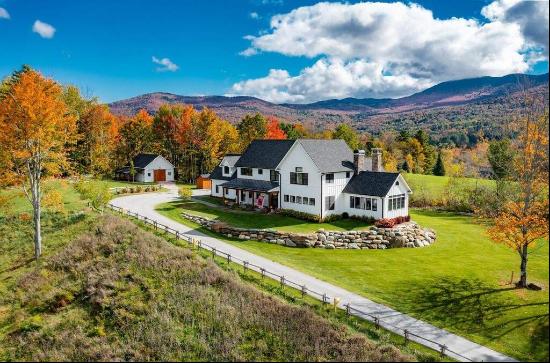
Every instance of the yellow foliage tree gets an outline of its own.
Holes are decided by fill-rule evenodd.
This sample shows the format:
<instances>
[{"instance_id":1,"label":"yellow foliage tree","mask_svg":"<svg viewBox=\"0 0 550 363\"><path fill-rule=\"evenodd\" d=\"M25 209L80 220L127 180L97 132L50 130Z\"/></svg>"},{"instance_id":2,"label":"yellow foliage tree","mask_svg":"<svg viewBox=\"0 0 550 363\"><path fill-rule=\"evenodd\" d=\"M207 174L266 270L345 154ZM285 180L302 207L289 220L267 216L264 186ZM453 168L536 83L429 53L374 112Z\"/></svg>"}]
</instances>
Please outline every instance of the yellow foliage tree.
<instances>
[{"instance_id":1,"label":"yellow foliage tree","mask_svg":"<svg viewBox=\"0 0 550 363\"><path fill-rule=\"evenodd\" d=\"M18 75L17 79L2 95L0 101L0 142L1 154L5 155L5 166L1 178L21 186L33 209L35 259L39 258L42 248L40 212L42 195L41 182L45 175L57 175L67 170L69 166L66 155L66 146L74 142L76 131L75 116L70 115L65 104L62 100L62 89L55 81L45 78L38 72L28 69Z\"/></svg>"},{"instance_id":2,"label":"yellow foliage tree","mask_svg":"<svg viewBox=\"0 0 550 363\"><path fill-rule=\"evenodd\" d=\"M527 113L514 122L519 136L517 141L513 172L513 179L518 185L520 192L516 199L507 203L501 212L494 218L492 227L487 230L491 239L498 243L501 243L514 250L519 254L521 260L520 269L520 279L516 285L523 288L527 287L527 266L529 249L539 239L548 238L548 231L549 227L548 216L548 110L546 106L542 111L540 105L545 103L532 99L526 99Z\"/></svg>"}]
</instances>

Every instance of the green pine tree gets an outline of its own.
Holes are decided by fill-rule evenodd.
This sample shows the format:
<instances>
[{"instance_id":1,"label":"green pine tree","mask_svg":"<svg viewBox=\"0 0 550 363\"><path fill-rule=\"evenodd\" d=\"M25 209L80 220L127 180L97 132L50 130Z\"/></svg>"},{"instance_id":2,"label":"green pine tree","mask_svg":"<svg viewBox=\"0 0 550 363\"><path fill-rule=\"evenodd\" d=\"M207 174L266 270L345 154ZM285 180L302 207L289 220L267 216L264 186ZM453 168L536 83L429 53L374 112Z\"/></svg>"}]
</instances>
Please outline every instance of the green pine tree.
<instances>
[{"instance_id":1,"label":"green pine tree","mask_svg":"<svg viewBox=\"0 0 550 363\"><path fill-rule=\"evenodd\" d=\"M433 170L433 174L439 176L443 176L446 174L445 167L443 161L441 152L439 152L436 163Z\"/></svg>"}]
</instances>

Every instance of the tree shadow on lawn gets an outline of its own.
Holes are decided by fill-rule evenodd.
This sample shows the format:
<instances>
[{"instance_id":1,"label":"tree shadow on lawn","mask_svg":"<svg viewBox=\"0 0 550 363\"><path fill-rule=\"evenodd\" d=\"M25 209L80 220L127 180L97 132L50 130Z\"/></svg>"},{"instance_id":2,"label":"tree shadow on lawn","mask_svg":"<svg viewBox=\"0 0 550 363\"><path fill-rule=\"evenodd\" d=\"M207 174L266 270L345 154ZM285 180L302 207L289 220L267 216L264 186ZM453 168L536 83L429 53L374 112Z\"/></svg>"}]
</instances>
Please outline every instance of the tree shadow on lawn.
<instances>
[{"instance_id":1,"label":"tree shadow on lawn","mask_svg":"<svg viewBox=\"0 0 550 363\"><path fill-rule=\"evenodd\" d=\"M409 306L414 306L409 312L437 322L443 327L455 328L470 333L476 333L484 336L491 340L497 340L510 333L522 328L528 329L527 325L535 326L536 334L529 334L531 339L530 344L538 349L548 349L548 314L543 307L548 305L549 301L537 302L517 303L517 299L511 300L507 293L516 288L511 287L495 288L477 279L455 279L447 277L439 279L430 285L418 286L415 282L404 285L410 288L400 294Z\"/></svg>"}]
</instances>

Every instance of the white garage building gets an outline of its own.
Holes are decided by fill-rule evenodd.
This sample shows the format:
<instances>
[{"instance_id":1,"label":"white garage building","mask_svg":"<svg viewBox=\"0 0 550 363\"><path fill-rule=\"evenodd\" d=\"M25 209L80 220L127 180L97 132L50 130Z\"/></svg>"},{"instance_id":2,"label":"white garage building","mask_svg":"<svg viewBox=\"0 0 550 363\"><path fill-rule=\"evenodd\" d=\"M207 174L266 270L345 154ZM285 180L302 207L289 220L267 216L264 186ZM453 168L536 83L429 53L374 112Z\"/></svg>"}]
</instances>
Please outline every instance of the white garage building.
<instances>
[{"instance_id":1,"label":"white garage building","mask_svg":"<svg viewBox=\"0 0 550 363\"><path fill-rule=\"evenodd\" d=\"M139 153L133 160L133 164L135 175L131 176L131 166L129 165L119 169L115 172L115 176L117 179L140 182L169 182L174 181L174 166L166 159L162 156L157 154Z\"/></svg>"}]
</instances>

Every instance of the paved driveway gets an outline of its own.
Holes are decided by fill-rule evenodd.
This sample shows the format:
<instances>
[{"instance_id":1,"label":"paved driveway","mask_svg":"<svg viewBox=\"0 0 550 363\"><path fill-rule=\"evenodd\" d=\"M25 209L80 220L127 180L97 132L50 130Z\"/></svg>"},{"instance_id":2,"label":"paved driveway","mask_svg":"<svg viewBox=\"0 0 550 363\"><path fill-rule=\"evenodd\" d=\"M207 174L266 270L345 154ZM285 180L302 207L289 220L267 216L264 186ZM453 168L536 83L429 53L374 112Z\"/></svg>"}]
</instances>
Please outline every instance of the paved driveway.
<instances>
[{"instance_id":1,"label":"paved driveway","mask_svg":"<svg viewBox=\"0 0 550 363\"><path fill-rule=\"evenodd\" d=\"M218 250L254 264L306 287L314 291L325 293L331 297L337 297L341 299L340 307L348 303L354 308L379 317L380 325L386 329L402 335L404 329L412 333L445 345L449 350L459 354L447 353L451 357L461 361L514 361L513 359L490 349L416 319L339 287L320 280L309 275L226 243L216 238L208 236L170 219L157 212L155 208L158 204L178 200L177 186L166 184L170 192L133 195L117 198L111 201L112 205L137 213L150 219L166 225L181 233L198 238ZM440 349L439 345L416 339L412 336L409 338L436 350ZM194 191L195 195L205 192ZM358 312L354 315L362 316Z\"/></svg>"}]
</instances>

